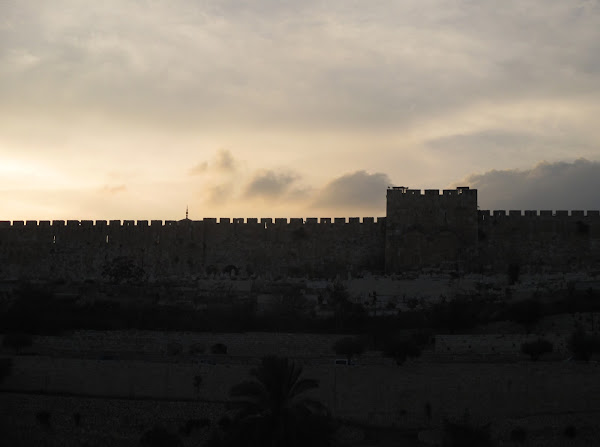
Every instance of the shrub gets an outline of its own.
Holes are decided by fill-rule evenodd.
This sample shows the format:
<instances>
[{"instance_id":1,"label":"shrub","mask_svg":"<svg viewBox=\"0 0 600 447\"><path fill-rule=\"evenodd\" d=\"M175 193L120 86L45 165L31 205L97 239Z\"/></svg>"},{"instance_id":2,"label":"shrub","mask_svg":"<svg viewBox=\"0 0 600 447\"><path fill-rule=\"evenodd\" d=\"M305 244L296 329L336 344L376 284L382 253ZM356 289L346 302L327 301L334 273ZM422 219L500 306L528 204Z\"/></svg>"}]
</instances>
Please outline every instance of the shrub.
<instances>
[{"instance_id":1,"label":"shrub","mask_svg":"<svg viewBox=\"0 0 600 447\"><path fill-rule=\"evenodd\" d=\"M512 430L510 435L511 441L518 443L523 443L526 441L527 437L527 433L526 429L520 426L516 427Z\"/></svg>"},{"instance_id":2,"label":"shrub","mask_svg":"<svg viewBox=\"0 0 600 447\"><path fill-rule=\"evenodd\" d=\"M141 438L139 444L142 447L182 447L183 444L180 438L175 434L161 427L155 426L154 428L144 433Z\"/></svg>"},{"instance_id":3,"label":"shrub","mask_svg":"<svg viewBox=\"0 0 600 447\"><path fill-rule=\"evenodd\" d=\"M193 355L197 354L201 354L204 353L205 349L205 346L201 343L193 343L189 348L189 354Z\"/></svg>"},{"instance_id":4,"label":"shrub","mask_svg":"<svg viewBox=\"0 0 600 447\"><path fill-rule=\"evenodd\" d=\"M211 348L211 353L214 354L224 355L227 354L228 350L227 346L225 344L221 343L215 343Z\"/></svg>"},{"instance_id":5,"label":"shrub","mask_svg":"<svg viewBox=\"0 0 600 447\"><path fill-rule=\"evenodd\" d=\"M553 352L553 344L547 340L541 338L535 341L521 344L521 352L525 354L530 356L533 361L537 361L542 354Z\"/></svg>"},{"instance_id":6,"label":"shrub","mask_svg":"<svg viewBox=\"0 0 600 447\"><path fill-rule=\"evenodd\" d=\"M480 427L472 426L466 423L451 422L446 420L444 424L444 434L443 447L483 447L492 445L489 426Z\"/></svg>"},{"instance_id":7,"label":"shrub","mask_svg":"<svg viewBox=\"0 0 600 447\"><path fill-rule=\"evenodd\" d=\"M183 350L183 347L181 343L175 342L169 342L167 346L167 354L170 356L175 356L181 354Z\"/></svg>"},{"instance_id":8,"label":"shrub","mask_svg":"<svg viewBox=\"0 0 600 447\"><path fill-rule=\"evenodd\" d=\"M184 426L180 428L180 432L184 434L185 436L189 436L194 430L198 430L206 427L210 427L211 423L210 419L206 418L202 418L200 419L189 419Z\"/></svg>"},{"instance_id":9,"label":"shrub","mask_svg":"<svg viewBox=\"0 0 600 447\"><path fill-rule=\"evenodd\" d=\"M50 428L51 422L50 424L51 416L50 412L46 411L38 411L36 414L36 419L41 426L45 428Z\"/></svg>"},{"instance_id":10,"label":"shrub","mask_svg":"<svg viewBox=\"0 0 600 447\"><path fill-rule=\"evenodd\" d=\"M564 430L564 436L571 439L576 437L576 428L572 425L568 425Z\"/></svg>"},{"instance_id":11,"label":"shrub","mask_svg":"<svg viewBox=\"0 0 600 447\"><path fill-rule=\"evenodd\" d=\"M353 356L362 354L365 350L365 346L363 342L360 338L356 337L345 337L336 341L333 346L333 350L337 355L341 355L347 358L350 363Z\"/></svg>"},{"instance_id":12,"label":"shrub","mask_svg":"<svg viewBox=\"0 0 600 447\"><path fill-rule=\"evenodd\" d=\"M407 358L415 358L420 356L421 352L421 348L414 338L395 338L388 341L383 351L384 356L393 358L396 361L397 365L403 364Z\"/></svg>"},{"instance_id":13,"label":"shrub","mask_svg":"<svg viewBox=\"0 0 600 447\"><path fill-rule=\"evenodd\" d=\"M195 391L196 389L197 393L203 381L202 377L200 375L196 375L195 377L194 375L194 382L193 380Z\"/></svg>"},{"instance_id":14,"label":"shrub","mask_svg":"<svg viewBox=\"0 0 600 447\"><path fill-rule=\"evenodd\" d=\"M9 333L5 335L2 344L5 347L11 348L17 353L21 351L21 349L32 346L33 342L33 338L31 334L16 332L18 333Z\"/></svg>"}]
</instances>

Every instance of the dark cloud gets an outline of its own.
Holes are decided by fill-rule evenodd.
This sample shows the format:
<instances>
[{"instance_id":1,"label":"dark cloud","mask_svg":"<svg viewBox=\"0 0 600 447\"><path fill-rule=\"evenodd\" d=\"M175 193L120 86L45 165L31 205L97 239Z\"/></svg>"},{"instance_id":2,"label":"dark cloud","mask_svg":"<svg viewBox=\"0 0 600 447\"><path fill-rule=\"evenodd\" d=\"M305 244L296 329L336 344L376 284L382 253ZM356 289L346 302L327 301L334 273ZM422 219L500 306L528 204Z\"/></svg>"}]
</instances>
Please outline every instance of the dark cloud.
<instances>
[{"instance_id":1,"label":"dark cloud","mask_svg":"<svg viewBox=\"0 0 600 447\"><path fill-rule=\"evenodd\" d=\"M385 192L388 186L392 185L391 181L387 174L381 173L376 173L370 174L364 170L346 174L333 180L324 186L317 194L313 205L318 208L342 209L351 210L355 209L366 210L376 210L381 211L385 210Z\"/></svg>"},{"instance_id":2,"label":"dark cloud","mask_svg":"<svg viewBox=\"0 0 600 447\"><path fill-rule=\"evenodd\" d=\"M298 176L292 173L279 173L269 170L267 171L263 171L255 175L246 188L244 196L248 198L255 198L274 199L279 197L286 193L292 184L297 180Z\"/></svg>"},{"instance_id":3,"label":"dark cloud","mask_svg":"<svg viewBox=\"0 0 600 447\"><path fill-rule=\"evenodd\" d=\"M600 162L583 159L578 159L572 162L558 162L552 163L542 162L530 169L524 170L494 170L481 174L473 174L456 184L462 183L478 189L478 198L481 209L524 209L534 210L547 209L551 210L594 209L600 209Z\"/></svg>"}]
</instances>

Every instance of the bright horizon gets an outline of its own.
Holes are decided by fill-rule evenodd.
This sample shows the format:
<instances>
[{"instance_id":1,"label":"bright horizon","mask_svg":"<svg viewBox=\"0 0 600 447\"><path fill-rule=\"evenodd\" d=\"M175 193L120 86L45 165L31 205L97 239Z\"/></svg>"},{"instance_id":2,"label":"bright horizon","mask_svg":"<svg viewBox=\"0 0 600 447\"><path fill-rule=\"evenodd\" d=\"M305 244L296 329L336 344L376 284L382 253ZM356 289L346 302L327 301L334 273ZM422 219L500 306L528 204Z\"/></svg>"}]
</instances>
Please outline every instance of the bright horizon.
<instances>
[{"instance_id":1,"label":"bright horizon","mask_svg":"<svg viewBox=\"0 0 600 447\"><path fill-rule=\"evenodd\" d=\"M249 4L233 0L192 3L183 0L85 3L73 0L58 0L52 3L8 0L0 4L0 176L1 220L180 220L188 205L193 221L209 217L344 217L385 216L385 188L402 185L415 189L444 189L465 185L478 188L480 209L600 209L600 127L600 2L544 0L493 2L418 0L359 3L306 1L289 4L264 0Z\"/></svg>"}]
</instances>

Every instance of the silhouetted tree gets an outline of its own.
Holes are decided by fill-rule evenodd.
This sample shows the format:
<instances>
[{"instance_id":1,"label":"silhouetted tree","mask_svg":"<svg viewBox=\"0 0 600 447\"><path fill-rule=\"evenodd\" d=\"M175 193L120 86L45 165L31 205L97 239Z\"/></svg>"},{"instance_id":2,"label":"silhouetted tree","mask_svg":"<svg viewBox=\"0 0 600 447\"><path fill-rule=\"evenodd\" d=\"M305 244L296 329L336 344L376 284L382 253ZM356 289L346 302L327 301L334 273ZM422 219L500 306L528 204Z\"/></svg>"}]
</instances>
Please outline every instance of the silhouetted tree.
<instances>
[{"instance_id":1,"label":"silhouetted tree","mask_svg":"<svg viewBox=\"0 0 600 447\"><path fill-rule=\"evenodd\" d=\"M12 359L6 358L1 358L0 361L0 384L8 377L11 375L12 371Z\"/></svg>"},{"instance_id":2,"label":"silhouetted tree","mask_svg":"<svg viewBox=\"0 0 600 447\"><path fill-rule=\"evenodd\" d=\"M262 359L260 366L250 372L254 380L243 382L233 387L230 392L231 401L229 408L235 412L232 422L225 425L225 435L220 438L213 438L209 445L290 447L303 446L329 446L333 429L331 419L327 410L321 403L303 395L308 391L318 388L317 380L300 378L302 371L302 367L286 358L270 356Z\"/></svg>"},{"instance_id":3,"label":"silhouetted tree","mask_svg":"<svg viewBox=\"0 0 600 447\"><path fill-rule=\"evenodd\" d=\"M519 264L515 263L510 263L508 266L507 270L507 274L510 286L518 282L520 274L520 268Z\"/></svg>"},{"instance_id":4,"label":"silhouetted tree","mask_svg":"<svg viewBox=\"0 0 600 447\"><path fill-rule=\"evenodd\" d=\"M175 434L162 427L156 426L143 434L139 442L140 447L183 447L183 444L180 438Z\"/></svg>"},{"instance_id":5,"label":"silhouetted tree","mask_svg":"<svg viewBox=\"0 0 600 447\"><path fill-rule=\"evenodd\" d=\"M530 356L533 361L537 361L543 354L553 352L553 344L547 340L541 338L535 341L523 343L521 346L521 352L525 354Z\"/></svg>"},{"instance_id":6,"label":"silhouetted tree","mask_svg":"<svg viewBox=\"0 0 600 447\"><path fill-rule=\"evenodd\" d=\"M110 280L111 282L116 283L138 282L145 279L146 274L143 268L139 266L131 259L125 256L118 256L103 266L102 275Z\"/></svg>"},{"instance_id":7,"label":"silhouetted tree","mask_svg":"<svg viewBox=\"0 0 600 447\"><path fill-rule=\"evenodd\" d=\"M539 300L533 298L515 302L509 307L509 313L511 320L523 325L528 333L529 333L534 325L538 322L542 315L542 306Z\"/></svg>"},{"instance_id":8,"label":"silhouetted tree","mask_svg":"<svg viewBox=\"0 0 600 447\"><path fill-rule=\"evenodd\" d=\"M357 328L363 325L367 318L367 313L363 306L359 304L351 302L347 288L341 282L335 282L329 296L329 305L333 308L336 328L337 330L349 327Z\"/></svg>"},{"instance_id":9,"label":"silhouetted tree","mask_svg":"<svg viewBox=\"0 0 600 447\"><path fill-rule=\"evenodd\" d=\"M583 328L579 327L570 336L567 341L568 346L575 360L589 361L590 358L593 353L600 352L600 338L586 333Z\"/></svg>"},{"instance_id":10,"label":"silhouetted tree","mask_svg":"<svg viewBox=\"0 0 600 447\"><path fill-rule=\"evenodd\" d=\"M336 341L333 346L333 350L337 355L341 355L347 358L349 363L355 355L361 355L365 349L365 345L361 339L357 337L345 337Z\"/></svg>"},{"instance_id":11,"label":"silhouetted tree","mask_svg":"<svg viewBox=\"0 0 600 447\"><path fill-rule=\"evenodd\" d=\"M31 334L24 333L20 332L14 333L9 333L4 336L2 343L3 347L7 347L12 349L18 354L23 348L32 346L33 342L33 338Z\"/></svg>"}]
</instances>

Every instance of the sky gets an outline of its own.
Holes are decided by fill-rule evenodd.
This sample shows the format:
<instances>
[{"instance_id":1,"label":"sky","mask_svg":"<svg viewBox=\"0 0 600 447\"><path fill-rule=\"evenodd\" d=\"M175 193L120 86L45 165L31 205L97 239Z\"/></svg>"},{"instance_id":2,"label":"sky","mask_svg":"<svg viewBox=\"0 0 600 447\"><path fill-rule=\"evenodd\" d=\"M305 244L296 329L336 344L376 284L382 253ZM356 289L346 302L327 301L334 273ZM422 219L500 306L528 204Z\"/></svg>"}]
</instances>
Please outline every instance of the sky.
<instances>
[{"instance_id":1,"label":"sky","mask_svg":"<svg viewBox=\"0 0 600 447\"><path fill-rule=\"evenodd\" d=\"M467 185L478 189L480 209L600 209L600 0L368 0L287 1L281 0L146 0L87 2L79 0L0 0L0 220L88 219L184 219L187 205L192 219L208 217L293 217L384 216L386 187L394 185L420 189L441 189Z\"/></svg>"}]
</instances>

